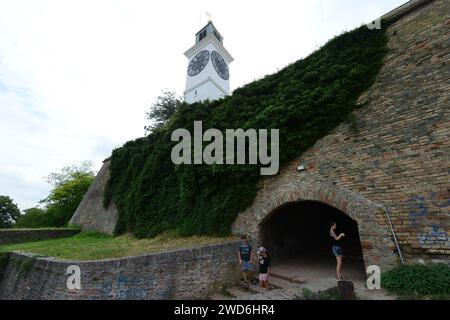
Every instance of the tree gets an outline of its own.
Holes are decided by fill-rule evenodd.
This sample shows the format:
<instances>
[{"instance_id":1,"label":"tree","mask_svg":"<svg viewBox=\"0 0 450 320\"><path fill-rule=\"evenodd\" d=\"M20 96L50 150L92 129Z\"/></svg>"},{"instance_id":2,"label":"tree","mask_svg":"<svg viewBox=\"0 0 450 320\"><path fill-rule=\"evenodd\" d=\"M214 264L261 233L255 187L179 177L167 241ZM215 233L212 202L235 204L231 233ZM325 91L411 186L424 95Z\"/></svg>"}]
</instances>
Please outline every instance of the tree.
<instances>
[{"instance_id":1,"label":"tree","mask_svg":"<svg viewBox=\"0 0 450 320\"><path fill-rule=\"evenodd\" d=\"M150 111L146 112L146 118L150 123L149 125L144 127L146 133L149 133L161 126L175 114L179 107L182 103L182 99L178 95L173 92L169 91L163 91L161 95L157 97L156 102L152 104Z\"/></svg>"},{"instance_id":2,"label":"tree","mask_svg":"<svg viewBox=\"0 0 450 320\"><path fill-rule=\"evenodd\" d=\"M67 166L62 168L60 172L56 173L51 173L46 177L46 181L50 184L54 186L55 188L70 180L85 176L96 176L92 168L93 165L91 161L84 161L77 165Z\"/></svg>"},{"instance_id":3,"label":"tree","mask_svg":"<svg viewBox=\"0 0 450 320\"><path fill-rule=\"evenodd\" d=\"M52 226L53 222L52 220L52 216L48 214L46 210L41 208L35 207L34 208L24 209L24 214L20 216L20 217L14 227L21 228L40 228L45 227Z\"/></svg>"},{"instance_id":4,"label":"tree","mask_svg":"<svg viewBox=\"0 0 450 320\"><path fill-rule=\"evenodd\" d=\"M19 218L20 216L20 210L10 197L1 195L0 198L0 228L8 228L12 227Z\"/></svg>"},{"instance_id":5,"label":"tree","mask_svg":"<svg viewBox=\"0 0 450 320\"><path fill-rule=\"evenodd\" d=\"M18 226L23 227L60 227L68 224L72 216L95 177L91 162L84 162L79 165L67 166L62 168L60 172L49 174L45 179L54 187L46 198L40 201L44 208L31 208L24 211L26 213L18 220Z\"/></svg>"},{"instance_id":6,"label":"tree","mask_svg":"<svg viewBox=\"0 0 450 320\"><path fill-rule=\"evenodd\" d=\"M95 174L92 169L92 162L84 162L80 165L66 166L58 173L52 173L47 177L47 181L53 185L54 189L50 192L49 196L41 201L45 206L47 214L51 216L49 220L53 227L63 226L67 224L81 201L84 195L95 178Z\"/></svg>"}]
</instances>

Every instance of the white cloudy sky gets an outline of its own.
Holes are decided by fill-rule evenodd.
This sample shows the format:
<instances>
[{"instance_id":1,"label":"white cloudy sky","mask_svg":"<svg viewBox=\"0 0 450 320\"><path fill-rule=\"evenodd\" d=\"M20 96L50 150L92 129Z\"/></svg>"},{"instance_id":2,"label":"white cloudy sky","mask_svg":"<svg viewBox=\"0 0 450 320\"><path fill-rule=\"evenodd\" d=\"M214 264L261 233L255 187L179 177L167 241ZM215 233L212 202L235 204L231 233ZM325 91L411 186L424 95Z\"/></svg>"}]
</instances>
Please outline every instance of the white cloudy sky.
<instances>
[{"instance_id":1,"label":"white cloudy sky","mask_svg":"<svg viewBox=\"0 0 450 320\"><path fill-rule=\"evenodd\" d=\"M110 155L111 150L129 140L143 135L145 111L163 89L171 89L181 94L184 89L187 61L183 54L194 42L194 35L206 21L205 10L211 12L214 23L224 37L224 44L235 59L230 68L232 89L277 70L290 63L309 54L335 35L376 18L407 1L405 0L270 0L221 1L209 0L174 1L119 0L0 0L0 195L10 195L22 210L33 206L48 194L49 186L42 178L64 166L92 160L97 171L103 159Z\"/></svg>"}]
</instances>

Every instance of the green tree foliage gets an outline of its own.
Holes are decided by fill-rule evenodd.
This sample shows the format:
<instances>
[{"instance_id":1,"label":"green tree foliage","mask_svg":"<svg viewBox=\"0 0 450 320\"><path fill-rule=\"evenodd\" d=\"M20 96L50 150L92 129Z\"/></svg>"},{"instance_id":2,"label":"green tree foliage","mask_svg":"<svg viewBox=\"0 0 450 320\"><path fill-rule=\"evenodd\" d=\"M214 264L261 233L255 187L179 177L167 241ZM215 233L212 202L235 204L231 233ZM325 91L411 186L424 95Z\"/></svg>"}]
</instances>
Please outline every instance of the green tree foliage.
<instances>
[{"instance_id":1,"label":"green tree foliage","mask_svg":"<svg viewBox=\"0 0 450 320\"><path fill-rule=\"evenodd\" d=\"M13 201L9 196L0 195L0 228L8 228L12 227L19 218L20 216L20 211L16 204Z\"/></svg>"},{"instance_id":2,"label":"green tree foliage","mask_svg":"<svg viewBox=\"0 0 450 320\"><path fill-rule=\"evenodd\" d=\"M95 174L92 169L92 164L89 162L85 162L78 166L77 165L65 167L58 173L51 173L46 179L53 187L48 197L40 201L45 209L33 208L25 210L25 214L18 221L17 226L25 228L38 227L60 227L66 225L69 221L95 177Z\"/></svg>"},{"instance_id":3,"label":"green tree foliage","mask_svg":"<svg viewBox=\"0 0 450 320\"><path fill-rule=\"evenodd\" d=\"M86 162L79 166L64 167L60 173L53 173L48 176L48 181L53 183L54 187L49 196L42 201L45 205L48 213L54 217L54 226L62 226L68 223L69 221L95 177L95 174L92 169L92 165L90 162Z\"/></svg>"},{"instance_id":4,"label":"green tree foliage","mask_svg":"<svg viewBox=\"0 0 450 320\"><path fill-rule=\"evenodd\" d=\"M25 209L22 216L18 220L15 226L17 228L40 228L52 226L54 225L52 219L53 217L49 214L47 214L47 211L41 208L34 207L34 208Z\"/></svg>"},{"instance_id":5,"label":"green tree foliage","mask_svg":"<svg viewBox=\"0 0 450 320\"><path fill-rule=\"evenodd\" d=\"M178 128L185 128L193 132L193 121L203 121L203 127L224 130L228 128L280 129L280 161L282 165L295 158L346 119L350 113L358 108L357 98L371 86L382 65L383 58L387 50L387 38L383 30L370 30L364 26L340 35L306 58L298 61L273 74L235 90L232 95L221 100L190 104L182 103L166 124L146 137L127 142L124 146L113 151L111 163L111 175L105 195L105 206L113 198L120 212L115 233L131 231L138 237L152 237L166 230L174 230L182 235L203 234L227 235L238 213L248 207L254 199L260 179L259 165L174 165L171 160L171 149L176 143L171 141L171 133Z\"/></svg>"},{"instance_id":6,"label":"green tree foliage","mask_svg":"<svg viewBox=\"0 0 450 320\"><path fill-rule=\"evenodd\" d=\"M150 124L144 128L147 133L150 133L156 129L160 127L170 119L175 113L178 109L182 103L182 99L173 92L169 91L163 91L162 95L158 96L155 103L153 103L150 109L146 114L146 120L148 120Z\"/></svg>"}]
</instances>

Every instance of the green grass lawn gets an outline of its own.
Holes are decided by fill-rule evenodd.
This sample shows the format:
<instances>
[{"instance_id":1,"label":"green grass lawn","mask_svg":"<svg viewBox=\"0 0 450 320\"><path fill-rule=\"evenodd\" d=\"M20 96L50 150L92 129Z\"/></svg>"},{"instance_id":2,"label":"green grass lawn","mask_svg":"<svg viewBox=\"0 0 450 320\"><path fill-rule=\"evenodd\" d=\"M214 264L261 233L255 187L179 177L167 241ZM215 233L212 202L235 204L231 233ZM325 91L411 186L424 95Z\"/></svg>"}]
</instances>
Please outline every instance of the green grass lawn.
<instances>
[{"instance_id":1,"label":"green grass lawn","mask_svg":"<svg viewBox=\"0 0 450 320\"><path fill-rule=\"evenodd\" d=\"M173 234L166 234L150 239L138 239L130 235L123 235L118 237L114 237L102 234L89 232L90 233L81 233L72 237L16 244L6 245L0 246L0 253L5 252L17 251L38 254L38 255L56 257L65 259L84 260L92 260L132 256L194 246L221 243L235 239L232 237L220 237L200 236L180 237Z\"/></svg>"}]
</instances>

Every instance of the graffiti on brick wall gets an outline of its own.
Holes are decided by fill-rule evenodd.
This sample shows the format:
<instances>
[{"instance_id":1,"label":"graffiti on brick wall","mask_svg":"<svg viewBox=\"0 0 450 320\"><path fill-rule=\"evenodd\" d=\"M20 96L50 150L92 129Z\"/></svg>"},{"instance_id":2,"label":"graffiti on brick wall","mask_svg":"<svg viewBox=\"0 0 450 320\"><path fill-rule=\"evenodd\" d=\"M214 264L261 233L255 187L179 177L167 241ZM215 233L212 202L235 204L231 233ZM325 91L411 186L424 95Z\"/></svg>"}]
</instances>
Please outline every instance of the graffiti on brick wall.
<instances>
[{"instance_id":1,"label":"graffiti on brick wall","mask_svg":"<svg viewBox=\"0 0 450 320\"><path fill-rule=\"evenodd\" d=\"M448 241L448 236L446 232L442 230L439 226L435 225L432 225L432 232L419 236L419 241L421 245L437 245L445 247L445 246L449 247L450 245Z\"/></svg>"},{"instance_id":2,"label":"graffiti on brick wall","mask_svg":"<svg viewBox=\"0 0 450 320\"><path fill-rule=\"evenodd\" d=\"M119 275L115 281L110 278L104 280L101 290L102 296L106 296L113 295L115 299L147 299L149 292L149 288L155 289L155 299L169 299L170 290L167 288L156 288L157 286L155 275L149 274L144 276L136 275L131 276L125 275Z\"/></svg>"},{"instance_id":3,"label":"graffiti on brick wall","mask_svg":"<svg viewBox=\"0 0 450 320\"><path fill-rule=\"evenodd\" d=\"M430 192L424 195L416 195L412 196L408 199L408 203L410 207L409 215L411 223L413 227L417 227L417 221L433 212L440 211L439 209L446 208L450 206L450 197L448 192L442 193Z\"/></svg>"},{"instance_id":4,"label":"graffiti on brick wall","mask_svg":"<svg viewBox=\"0 0 450 320\"><path fill-rule=\"evenodd\" d=\"M426 218L433 213L440 213L444 209L450 206L450 197L448 192L441 193L429 192L423 195L414 195L407 200L410 207L409 215L412 227L417 228L422 228L423 226L424 218ZM446 247L450 246L449 238L447 232L439 225L435 223L431 225L431 232L420 234L418 238L420 245L424 246L431 245L436 245L442 247Z\"/></svg>"}]
</instances>

